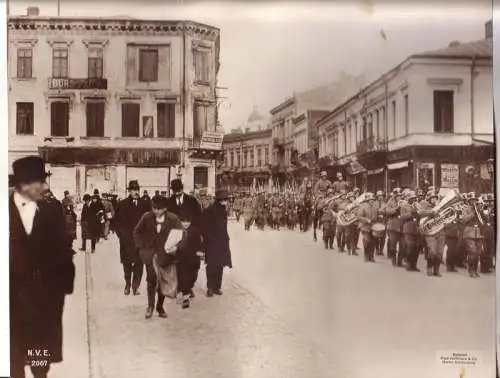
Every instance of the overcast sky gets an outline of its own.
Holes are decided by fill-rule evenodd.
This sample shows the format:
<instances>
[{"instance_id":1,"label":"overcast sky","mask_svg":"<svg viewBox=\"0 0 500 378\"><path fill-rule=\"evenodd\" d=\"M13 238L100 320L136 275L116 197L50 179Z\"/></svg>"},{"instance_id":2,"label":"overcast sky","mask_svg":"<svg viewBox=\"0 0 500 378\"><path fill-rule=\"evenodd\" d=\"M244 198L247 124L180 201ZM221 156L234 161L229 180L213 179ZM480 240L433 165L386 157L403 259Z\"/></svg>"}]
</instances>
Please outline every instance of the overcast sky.
<instances>
[{"instance_id":1,"label":"overcast sky","mask_svg":"<svg viewBox=\"0 0 500 378\"><path fill-rule=\"evenodd\" d=\"M165 1L135 1L117 0L113 3L107 0L79 2L72 0L60 0L61 16L108 16L127 15L139 18L189 19L214 25L221 29L221 69L219 75L219 85L228 88L223 94L228 97L220 112L221 121L226 130L244 125L255 103L263 114L294 93L336 80L341 71L354 74L365 73L369 80L374 79L412 53L445 47L453 40L464 42L483 38L485 22L492 17L491 1L483 0L465 1L434 1L442 6L424 5L423 1L403 7L396 2L388 3L375 2L372 11L361 1L344 1L334 5L330 2L314 3L309 1L251 2ZM10 0L10 14L24 14L27 6L37 4L42 15L57 15L57 0L31 1ZM384 40L379 33L383 28L389 40Z\"/></svg>"}]
</instances>

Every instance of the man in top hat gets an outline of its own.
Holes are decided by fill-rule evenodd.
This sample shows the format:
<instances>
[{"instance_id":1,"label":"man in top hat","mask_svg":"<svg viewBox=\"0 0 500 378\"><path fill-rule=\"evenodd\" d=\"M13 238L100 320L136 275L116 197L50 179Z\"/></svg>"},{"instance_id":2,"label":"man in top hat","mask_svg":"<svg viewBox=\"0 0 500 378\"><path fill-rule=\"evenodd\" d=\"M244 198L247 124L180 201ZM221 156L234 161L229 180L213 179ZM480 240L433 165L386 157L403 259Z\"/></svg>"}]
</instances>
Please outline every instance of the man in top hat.
<instances>
[{"instance_id":1,"label":"man in top hat","mask_svg":"<svg viewBox=\"0 0 500 378\"><path fill-rule=\"evenodd\" d=\"M198 201L195 197L189 194L184 193L184 189L182 181L179 179L173 179L170 186L173 193L171 197L169 198L167 203L168 211L178 216L183 212L189 214L193 226L198 227L202 211L201 206Z\"/></svg>"},{"instance_id":2,"label":"man in top hat","mask_svg":"<svg viewBox=\"0 0 500 378\"><path fill-rule=\"evenodd\" d=\"M143 201L139 198L140 187L138 180L131 180L127 188L129 193L128 197L119 202L115 211L115 216L116 232L120 242L120 257L124 272L125 285L124 294L129 296L131 287L134 295L139 295L138 289L141 282L143 271L143 264L140 258L138 249L133 238L133 232L143 214L151 210L148 204Z\"/></svg>"},{"instance_id":3,"label":"man in top hat","mask_svg":"<svg viewBox=\"0 0 500 378\"><path fill-rule=\"evenodd\" d=\"M223 189L216 190L214 203L206 208L203 212L201 220L201 230L204 242L207 283L207 297L211 297L215 294L222 295L221 287L224 267L232 268L232 264L231 253L229 243L229 237L227 229L227 207L229 196L228 192Z\"/></svg>"},{"instance_id":4,"label":"man in top hat","mask_svg":"<svg viewBox=\"0 0 500 378\"><path fill-rule=\"evenodd\" d=\"M320 196L324 197L327 193L328 189L332 188L332 184L330 180L328 179L326 171L322 171L320 175L320 178L316 184L314 190L314 192L317 197Z\"/></svg>"},{"instance_id":5,"label":"man in top hat","mask_svg":"<svg viewBox=\"0 0 500 378\"><path fill-rule=\"evenodd\" d=\"M45 182L48 175L45 171L43 160L36 156L29 156L15 161L12 166L14 190L9 199L10 255L10 324L11 378L25 378L25 365L29 365L35 378L47 377L51 363L62 362L62 319L65 295L73 293L75 268L72 260L73 254L61 203L55 200L49 202L43 199L49 187Z\"/></svg>"}]
</instances>

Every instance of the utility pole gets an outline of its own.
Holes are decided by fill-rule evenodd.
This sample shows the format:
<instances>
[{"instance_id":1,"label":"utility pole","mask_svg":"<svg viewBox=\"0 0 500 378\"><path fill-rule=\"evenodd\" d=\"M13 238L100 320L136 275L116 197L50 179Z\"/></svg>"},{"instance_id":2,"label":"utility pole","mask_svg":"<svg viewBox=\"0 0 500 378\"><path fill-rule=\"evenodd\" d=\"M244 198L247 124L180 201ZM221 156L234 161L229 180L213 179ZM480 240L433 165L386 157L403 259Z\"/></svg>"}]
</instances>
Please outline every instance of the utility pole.
<instances>
[{"instance_id":1,"label":"utility pole","mask_svg":"<svg viewBox=\"0 0 500 378\"><path fill-rule=\"evenodd\" d=\"M60 0L57 0L57 15L59 18L60 14Z\"/></svg>"}]
</instances>

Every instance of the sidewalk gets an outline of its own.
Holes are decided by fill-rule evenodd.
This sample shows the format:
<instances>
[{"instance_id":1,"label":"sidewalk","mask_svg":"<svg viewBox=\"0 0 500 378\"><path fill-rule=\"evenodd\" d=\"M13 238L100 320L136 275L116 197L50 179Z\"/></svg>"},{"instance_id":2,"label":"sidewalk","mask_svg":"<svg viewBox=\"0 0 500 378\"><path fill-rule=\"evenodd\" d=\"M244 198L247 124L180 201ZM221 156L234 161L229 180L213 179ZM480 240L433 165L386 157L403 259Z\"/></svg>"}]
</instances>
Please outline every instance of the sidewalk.
<instances>
[{"instance_id":1,"label":"sidewalk","mask_svg":"<svg viewBox=\"0 0 500 378\"><path fill-rule=\"evenodd\" d=\"M85 254L79 253L73 257L76 269L74 288L74 293L66 297L63 319L63 363L54 364L51 368L50 373L50 378L90 378L89 371L87 319L86 288L85 269ZM75 241L75 246L78 245L79 241Z\"/></svg>"}]
</instances>

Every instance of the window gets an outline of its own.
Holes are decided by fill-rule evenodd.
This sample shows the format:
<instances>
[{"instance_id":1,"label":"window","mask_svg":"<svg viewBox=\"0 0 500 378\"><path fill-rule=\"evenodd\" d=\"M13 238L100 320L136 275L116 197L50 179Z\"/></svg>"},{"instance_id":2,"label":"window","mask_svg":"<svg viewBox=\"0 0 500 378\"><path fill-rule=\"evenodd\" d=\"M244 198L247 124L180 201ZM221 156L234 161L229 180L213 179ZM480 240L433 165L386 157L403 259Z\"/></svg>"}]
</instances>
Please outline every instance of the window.
<instances>
[{"instance_id":1,"label":"window","mask_svg":"<svg viewBox=\"0 0 500 378\"><path fill-rule=\"evenodd\" d=\"M209 68L209 64L210 50L194 50L194 55L195 80L195 81L199 82L203 82L205 83L210 81Z\"/></svg>"},{"instance_id":2,"label":"window","mask_svg":"<svg viewBox=\"0 0 500 378\"><path fill-rule=\"evenodd\" d=\"M105 102L90 101L86 105L86 113L87 137L103 137L104 135L105 104Z\"/></svg>"},{"instance_id":3,"label":"window","mask_svg":"<svg viewBox=\"0 0 500 378\"><path fill-rule=\"evenodd\" d=\"M89 52L88 61L88 78L103 78L103 49L100 47L89 47L88 54Z\"/></svg>"},{"instance_id":4,"label":"window","mask_svg":"<svg viewBox=\"0 0 500 378\"><path fill-rule=\"evenodd\" d=\"M380 110L380 123L381 127L379 129L380 132L379 137L384 138L386 133L386 125L385 112L385 108L383 105Z\"/></svg>"},{"instance_id":5,"label":"window","mask_svg":"<svg viewBox=\"0 0 500 378\"><path fill-rule=\"evenodd\" d=\"M194 188L199 189L208 187L208 167L194 167L193 171L194 181Z\"/></svg>"},{"instance_id":6,"label":"window","mask_svg":"<svg viewBox=\"0 0 500 378\"><path fill-rule=\"evenodd\" d=\"M376 110L375 113L375 122L376 132L375 137L378 138L380 137L380 115L379 110Z\"/></svg>"},{"instance_id":7,"label":"window","mask_svg":"<svg viewBox=\"0 0 500 378\"><path fill-rule=\"evenodd\" d=\"M229 166L232 167L234 166L234 153L232 150L230 153L230 159Z\"/></svg>"},{"instance_id":8,"label":"window","mask_svg":"<svg viewBox=\"0 0 500 378\"><path fill-rule=\"evenodd\" d=\"M245 168L247 167L248 159L248 157L246 149L244 150L243 151L243 162L242 167Z\"/></svg>"},{"instance_id":9,"label":"window","mask_svg":"<svg viewBox=\"0 0 500 378\"><path fill-rule=\"evenodd\" d=\"M253 167L254 165L254 153L253 148L250 148L249 151L249 167Z\"/></svg>"},{"instance_id":10,"label":"window","mask_svg":"<svg viewBox=\"0 0 500 378\"><path fill-rule=\"evenodd\" d=\"M266 148L264 150L264 161L265 165L268 165L269 163L269 150L270 149Z\"/></svg>"},{"instance_id":11,"label":"window","mask_svg":"<svg viewBox=\"0 0 500 378\"><path fill-rule=\"evenodd\" d=\"M157 103L157 136L160 138L175 138L175 103Z\"/></svg>"},{"instance_id":12,"label":"window","mask_svg":"<svg viewBox=\"0 0 500 378\"><path fill-rule=\"evenodd\" d=\"M34 104L26 102L18 102L16 105L16 135L34 135Z\"/></svg>"},{"instance_id":13,"label":"window","mask_svg":"<svg viewBox=\"0 0 500 378\"><path fill-rule=\"evenodd\" d=\"M237 155L236 162L236 167L240 167L241 163L241 156L239 151L235 154Z\"/></svg>"},{"instance_id":14,"label":"window","mask_svg":"<svg viewBox=\"0 0 500 378\"><path fill-rule=\"evenodd\" d=\"M158 49L147 48L149 49L139 49L139 81L144 82L154 82L158 81Z\"/></svg>"},{"instance_id":15,"label":"window","mask_svg":"<svg viewBox=\"0 0 500 378\"><path fill-rule=\"evenodd\" d=\"M194 106L193 123L193 142L196 147L200 143L203 132L208 130L208 107L203 104L197 103L195 102Z\"/></svg>"},{"instance_id":16,"label":"window","mask_svg":"<svg viewBox=\"0 0 500 378\"><path fill-rule=\"evenodd\" d=\"M32 48L17 48L17 78L32 78Z\"/></svg>"},{"instance_id":17,"label":"window","mask_svg":"<svg viewBox=\"0 0 500 378\"><path fill-rule=\"evenodd\" d=\"M368 135L367 128L368 128L367 121L366 117L363 117L362 123L363 121L362 132L362 141L364 141L366 140Z\"/></svg>"},{"instance_id":18,"label":"window","mask_svg":"<svg viewBox=\"0 0 500 378\"><path fill-rule=\"evenodd\" d=\"M453 133L454 125L454 110L453 95L453 91L434 91L434 132L443 133Z\"/></svg>"},{"instance_id":19,"label":"window","mask_svg":"<svg viewBox=\"0 0 500 378\"><path fill-rule=\"evenodd\" d=\"M69 102L65 101L56 101L51 103L51 136L57 136L64 137L69 135Z\"/></svg>"},{"instance_id":20,"label":"window","mask_svg":"<svg viewBox=\"0 0 500 378\"><path fill-rule=\"evenodd\" d=\"M140 104L136 103L122 103L122 137L140 137Z\"/></svg>"},{"instance_id":21,"label":"window","mask_svg":"<svg viewBox=\"0 0 500 378\"><path fill-rule=\"evenodd\" d=\"M397 137L396 128L397 123L396 120L397 113L396 110L396 101L392 101L392 118L393 134L393 138L395 138Z\"/></svg>"},{"instance_id":22,"label":"window","mask_svg":"<svg viewBox=\"0 0 500 378\"><path fill-rule=\"evenodd\" d=\"M258 148L257 149L257 165L258 167L262 167L262 151L260 147Z\"/></svg>"},{"instance_id":23,"label":"window","mask_svg":"<svg viewBox=\"0 0 500 378\"><path fill-rule=\"evenodd\" d=\"M354 136L353 145L355 149L356 147L356 146L358 139L358 122L356 118L354 126Z\"/></svg>"},{"instance_id":24,"label":"window","mask_svg":"<svg viewBox=\"0 0 500 378\"><path fill-rule=\"evenodd\" d=\"M68 49L64 48L55 48L53 50L52 73L52 78L68 78Z\"/></svg>"},{"instance_id":25,"label":"window","mask_svg":"<svg viewBox=\"0 0 500 378\"><path fill-rule=\"evenodd\" d=\"M404 102L405 128L405 135L409 135L409 98L407 94L404 97Z\"/></svg>"}]
</instances>

